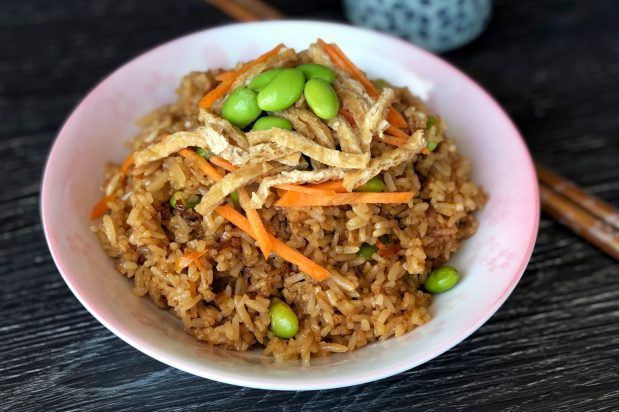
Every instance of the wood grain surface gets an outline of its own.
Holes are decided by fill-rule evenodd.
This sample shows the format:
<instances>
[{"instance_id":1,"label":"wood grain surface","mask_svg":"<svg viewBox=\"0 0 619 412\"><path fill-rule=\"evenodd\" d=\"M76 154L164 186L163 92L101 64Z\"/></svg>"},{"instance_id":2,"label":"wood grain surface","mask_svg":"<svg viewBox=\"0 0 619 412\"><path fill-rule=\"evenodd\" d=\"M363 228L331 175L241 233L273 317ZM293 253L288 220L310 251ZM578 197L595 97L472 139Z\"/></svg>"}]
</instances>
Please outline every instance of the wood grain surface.
<instances>
[{"instance_id":1,"label":"wood grain surface","mask_svg":"<svg viewBox=\"0 0 619 412\"><path fill-rule=\"evenodd\" d=\"M417 368L378 382L344 389L313 392L277 392L239 388L199 378L161 364L122 342L96 321L71 294L51 260L42 234L38 208L40 178L47 153L60 125L81 97L107 73L142 51L176 36L231 21L202 0L108 0L86 1L34 0L0 0L0 411L59 410L349 410L516 410L619 411L619 265L543 214L536 247L523 279L502 308L477 332L447 353ZM444 56L485 86L515 119L536 159L614 205L619 204L619 1L529 1L495 1L494 16L486 32L472 44ZM344 20L340 2L325 0L303 1L270 1L294 18Z\"/></svg>"}]
</instances>

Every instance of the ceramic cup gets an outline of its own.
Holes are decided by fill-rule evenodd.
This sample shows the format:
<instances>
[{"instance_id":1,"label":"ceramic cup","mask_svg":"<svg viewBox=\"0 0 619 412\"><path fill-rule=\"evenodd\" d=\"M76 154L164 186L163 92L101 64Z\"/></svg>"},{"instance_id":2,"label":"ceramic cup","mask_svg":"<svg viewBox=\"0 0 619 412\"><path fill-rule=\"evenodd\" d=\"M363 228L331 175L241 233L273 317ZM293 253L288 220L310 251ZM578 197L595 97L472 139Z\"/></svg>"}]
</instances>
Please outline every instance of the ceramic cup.
<instances>
[{"instance_id":1,"label":"ceramic cup","mask_svg":"<svg viewBox=\"0 0 619 412\"><path fill-rule=\"evenodd\" d=\"M428 50L435 52L443 52L457 48L475 39L485 28L491 16L492 0L345 0L345 11L348 18L353 24L393 34L406 39Z\"/></svg>"}]
</instances>

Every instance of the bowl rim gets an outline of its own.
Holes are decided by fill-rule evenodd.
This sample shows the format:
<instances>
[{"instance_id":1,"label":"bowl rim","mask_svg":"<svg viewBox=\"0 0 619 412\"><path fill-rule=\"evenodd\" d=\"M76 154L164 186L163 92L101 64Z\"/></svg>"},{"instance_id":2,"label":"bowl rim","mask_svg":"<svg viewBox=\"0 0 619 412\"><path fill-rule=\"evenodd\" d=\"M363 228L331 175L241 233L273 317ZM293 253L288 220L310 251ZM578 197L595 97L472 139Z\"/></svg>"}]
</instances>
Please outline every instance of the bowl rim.
<instances>
[{"instance_id":1,"label":"bowl rim","mask_svg":"<svg viewBox=\"0 0 619 412\"><path fill-rule=\"evenodd\" d=\"M139 351L167 365L197 376L228 384L267 390L288 390L295 391L333 389L367 383L392 376L423 364L446 352L467 338L484 324L499 308L511 294L524 272L532 254L539 227L540 208L538 183L532 158L524 139L512 120L499 103L478 83L468 75L446 60L402 39L372 30L339 23L303 19L299 20L284 20L225 24L188 33L152 47L136 55L115 69L99 81L78 101L64 121L56 136L48 153L42 175L39 211L46 241L54 262L66 284L77 299L99 322L119 338ZM501 116L500 122L506 125L511 133L517 137L521 152L525 155L526 167L520 172L526 174L533 192L532 215L534 219L528 244L520 262L508 284L487 309L474 321L465 326L449 340L414 357L405 359L392 366L332 381L327 377L319 382L311 381L304 383L269 378L259 381L238 373L223 373L203 365L196 367L177 359L173 356L146 346L99 314L79 292L61 258L57 246L54 242L46 213L46 201L51 195L52 189L48 183L49 171L53 168L55 155L65 134L67 124L77 111L96 94L97 90L104 88L110 79L119 72L158 49L168 47L193 37L198 37L207 32L232 29L242 26L277 26L286 25L291 23L314 26L322 26L374 36L390 42L395 42L398 47L412 49L435 64L446 66L449 72L462 78L465 83L484 98Z\"/></svg>"}]
</instances>

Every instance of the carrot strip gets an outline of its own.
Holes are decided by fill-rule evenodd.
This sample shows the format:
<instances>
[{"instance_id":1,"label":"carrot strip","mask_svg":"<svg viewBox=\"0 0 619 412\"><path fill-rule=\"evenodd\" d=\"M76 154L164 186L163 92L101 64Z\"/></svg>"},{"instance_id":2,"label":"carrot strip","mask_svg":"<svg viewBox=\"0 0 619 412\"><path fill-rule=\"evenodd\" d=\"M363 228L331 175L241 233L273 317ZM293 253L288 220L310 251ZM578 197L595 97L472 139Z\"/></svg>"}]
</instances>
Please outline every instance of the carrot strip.
<instances>
[{"instance_id":1,"label":"carrot strip","mask_svg":"<svg viewBox=\"0 0 619 412\"><path fill-rule=\"evenodd\" d=\"M280 184L275 186L276 188L281 190L297 192L310 194L319 196L324 195L328 195L335 194L335 190L315 188L308 185L284 184Z\"/></svg>"},{"instance_id":2,"label":"carrot strip","mask_svg":"<svg viewBox=\"0 0 619 412\"><path fill-rule=\"evenodd\" d=\"M125 159L121 167L121 170L120 170L123 175L126 175L129 169L133 163L134 162L133 153L130 153Z\"/></svg>"},{"instance_id":3,"label":"carrot strip","mask_svg":"<svg viewBox=\"0 0 619 412\"><path fill-rule=\"evenodd\" d=\"M305 185L306 187L315 189L324 190L332 190L336 192L341 193L347 192L348 191L344 188L342 180L331 180L333 181L328 181L320 183L314 184Z\"/></svg>"},{"instance_id":4,"label":"carrot strip","mask_svg":"<svg viewBox=\"0 0 619 412\"><path fill-rule=\"evenodd\" d=\"M351 126L356 126L356 123L354 118L352 114L347 110L343 108L340 108L339 110L339 114L343 116L348 122Z\"/></svg>"},{"instance_id":5,"label":"carrot strip","mask_svg":"<svg viewBox=\"0 0 619 412\"><path fill-rule=\"evenodd\" d=\"M375 98L380 95L380 91L366 76L343 52L335 43L327 44L319 38L318 43L335 63L339 65L343 69L362 84L370 96Z\"/></svg>"},{"instance_id":6,"label":"carrot strip","mask_svg":"<svg viewBox=\"0 0 619 412\"><path fill-rule=\"evenodd\" d=\"M403 146L407 141L409 139L402 139L404 138L384 134L382 139L381 139L376 136L374 140L379 142L383 142L399 147Z\"/></svg>"},{"instance_id":7,"label":"carrot strip","mask_svg":"<svg viewBox=\"0 0 619 412\"><path fill-rule=\"evenodd\" d=\"M370 81L367 77L343 52L337 44L328 44L318 38L318 43L328 55L334 64L339 66L362 84L367 92L371 97L376 98L380 95L380 91L373 82ZM404 128L408 127L408 124L404 117L394 108L391 106L387 115L387 120L393 125L400 128Z\"/></svg>"},{"instance_id":8,"label":"carrot strip","mask_svg":"<svg viewBox=\"0 0 619 412\"><path fill-rule=\"evenodd\" d=\"M93 208L91 212L91 219L94 220L104 215L108 210L108 208L107 203L113 200L116 197L113 195L106 195L108 196L103 196L100 200Z\"/></svg>"},{"instance_id":9,"label":"carrot strip","mask_svg":"<svg viewBox=\"0 0 619 412\"><path fill-rule=\"evenodd\" d=\"M273 252L278 255L283 259L297 266L299 270L307 274L316 280L321 281L326 279L331 276L329 270L317 264L295 249L292 248L274 237L273 235L269 234L269 237L273 245ZM226 205L216 207L215 211L227 220L245 232L250 236L256 240L256 237L247 218L246 218L233 208Z\"/></svg>"},{"instance_id":10,"label":"carrot strip","mask_svg":"<svg viewBox=\"0 0 619 412\"><path fill-rule=\"evenodd\" d=\"M107 203L115 199L115 194L110 194L112 195L103 196L97 203L93 208L91 212L91 219L94 220L104 215L108 210ZM130 153L124 160L120 170L121 176L120 183L124 182L128 170L133 163L133 153Z\"/></svg>"},{"instance_id":11,"label":"carrot strip","mask_svg":"<svg viewBox=\"0 0 619 412\"><path fill-rule=\"evenodd\" d=\"M385 131L393 136L403 139L407 141L410 139L410 135L398 128L393 126L389 126Z\"/></svg>"},{"instance_id":12,"label":"carrot strip","mask_svg":"<svg viewBox=\"0 0 619 412\"><path fill-rule=\"evenodd\" d=\"M388 246L383 243L380 239L377 239L375 244L376 246L379 250L379 254L384 257L391 257L393 256L401 249L400 246L396 244Z\"/></svg>"},{"instance_id":13,"label":"carrot strip","mask_svg":"<svg viewBox=\"0 0 619 412\"><path fill-rule=\"evenodd\" d=\"M396 127L401 128L408 128L408 123L401 113L394 108L395 107L390 107L386 117L389 123Z\"/></svg>"},{"instance_id":14,"label":"carrot strip","mask_svg":"<svg viewBox=\"0 0 619 412\"><path fill-rule=\"evenodd\" d=\"M327 195L319 197L303 193L293 192L289 191L276 202L274 206L285 207L303 207L326 206L334 206L363 203L407 203L413 197L414 193L410 192L401 192L379 193L365 192L343 193L337 193L333 195Z\"/></svg>"},{"instance_id":15,"label":"carrot strip","mask_svg":"<svg viewBox=\"0 0 619 412\"><path fill-rule=\"evenodd\" d=\"M195 263L199 270L203 269L202 263L198 259L208 252L206 251L198 251L192 250L184 253L181 257L176 259L174 263L174 268L177 273L183 269L189 266L190 264Z\"/></svg>"},{"instance_id":16,"label":"carrot strip","mask_svg":"<svg viewBox=\"0 0 619 412\"><path fill-rule=\"evenodd\" d=\"M269 234L264 225L257 210L248 208L246 206L250 200L249 195L245 187L237 189L241 205L245 212L248 220L258 242L260 248L266 260L267 259L273 247Z\"/></svg>"},{"instance_id":17,"label":"carrot strip","mask_svg":"<svg viewBox=\"0 0 619 412\"><path fill-rule=\"evenodd\" d=\"M203 172L214 180L218 181L222 179L223 175L218 171L207 161L202 157L190 149L185 148L178 151L182 156L189 159L197 165Z\"/></svg>"},{"instance_id":18,"label":"carrot strip","mask_svg":"<svg viewBox=\"0 0 619 412\"><path fill-rule=\"evenodd\" d=\"M211 155L208 160L213 164L222 168L225 170L232 172L238 169L238 167L234 165L225 159L221 157L215 155Z\"/></svg>"},{"instance_id":19,"label":"carrot strip","mask_svg":"<svg viewBox=\"0 0 619 412\"><path fill-rule=\"evenodd\" d=\"M279 44L273 49L263 54L254 60L247 63L237 70L233 72L228 79L225 80L205 95L201 100L199 104L200 107L205 109L211 107L220 97L224 96L238 77L253 67L266 61L273 56L277 55L282 48L286 46Z\"/></svg>"},{"instance_id":20,"label":"carrot strip","mask_svg":"<svg viewBox=\"0 0 619 412\"><path fill-rule=\"evenodd\" d=\"M234 76L235 72L236 71L232 70L230 71L226 71L219 74L215 77L216 80L221 82L222 81L228 80Z\"/></svg>"}]
</instances>

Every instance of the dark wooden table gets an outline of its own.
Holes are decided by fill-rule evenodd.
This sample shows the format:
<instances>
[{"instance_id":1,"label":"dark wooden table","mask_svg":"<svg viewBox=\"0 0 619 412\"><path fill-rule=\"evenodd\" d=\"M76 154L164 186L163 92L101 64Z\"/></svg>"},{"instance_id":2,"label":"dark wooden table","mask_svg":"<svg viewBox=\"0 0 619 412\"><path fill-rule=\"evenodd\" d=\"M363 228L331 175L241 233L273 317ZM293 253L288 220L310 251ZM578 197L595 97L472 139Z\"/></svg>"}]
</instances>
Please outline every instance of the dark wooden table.
<instances>
[{"instance_id":1,"label":"dark wooden table","mask_svg":"<svg viewBox=\"0 0 619 412\"><path fill-rule=\"evenodd\" d=\"M425 410L619 410L619 265L543 214L534 255L518 287L500 310L472 336L442 356L415 369L375 383L331 391L287 393L240 388L201 379L159 363L122 342L100 324L74 298L54 266L43 237L38 210L40 179L46 155L61 123L81 97L107 73L140 52L173 37L231 21L200 0L100 0L94 1L0 0L0 186L0 410L40 410L193 409L234 411L248 409L319 410L414 409ZM496 1L495 14L486 32L476 42L444 56L484 85L504 106L518 124L536 160L552 168L617 206L619 199L619 1L554 1L522 2ZM339 1L272 1L289 16L315 19L344 20Z\"/></svg>"}]
</instances>

